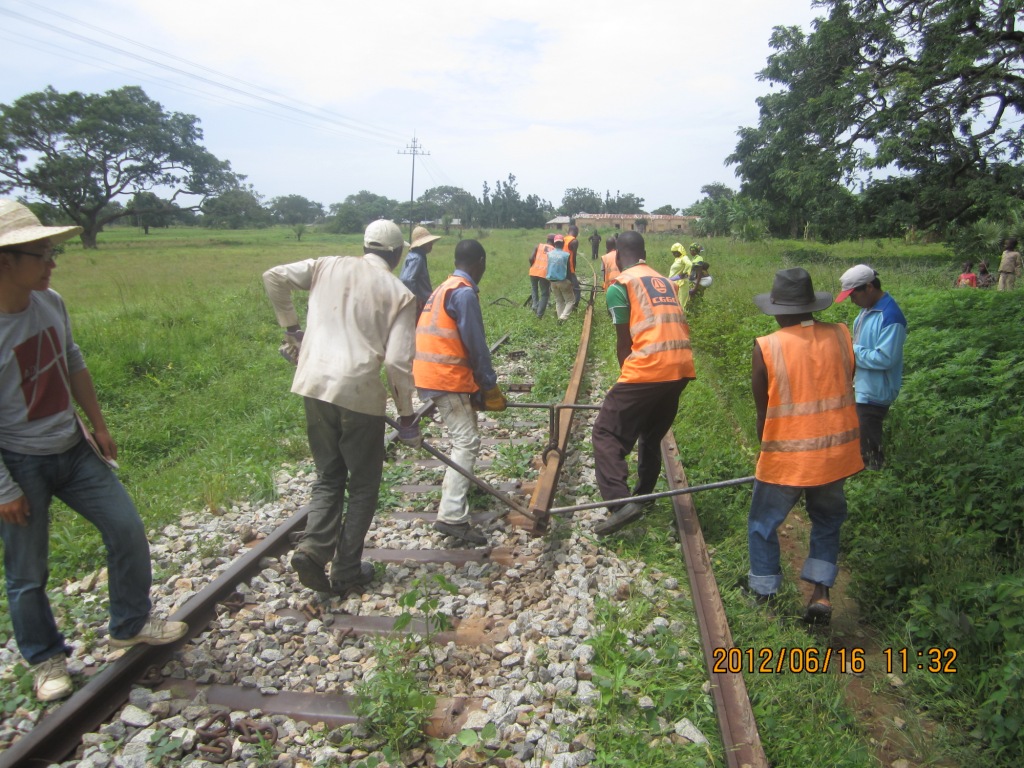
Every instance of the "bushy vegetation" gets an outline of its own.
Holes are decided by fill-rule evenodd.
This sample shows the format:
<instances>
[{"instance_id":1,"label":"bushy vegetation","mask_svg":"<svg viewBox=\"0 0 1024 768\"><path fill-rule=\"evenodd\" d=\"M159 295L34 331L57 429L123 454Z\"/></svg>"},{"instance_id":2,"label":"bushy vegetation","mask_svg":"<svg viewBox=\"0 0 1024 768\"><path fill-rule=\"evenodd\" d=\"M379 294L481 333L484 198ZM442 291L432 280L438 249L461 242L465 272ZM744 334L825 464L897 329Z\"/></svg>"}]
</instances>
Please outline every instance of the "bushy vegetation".
<instances>
[{"instance_id":1,"label":"bushy vegetation","mask_svg":"<svg viewBox=\"0 0 1024 768\"><path fill-rule=\"evenodd\" d=\"M840 273L858 261L875 265L910 320L904 389L887 422L888 468L855 477L847 485L852 516L844 529L844 556L862 612L884 633L879 644L916 649L955 647L957 675L906 674L906 720L919 708L937 720L936 753L967 764L1011 765L1022 749L1020 686L1024 683L1024 584L1020 575L1024 412L1017 391L1024 366L1022 294L950 290L959 259L941 247L878 239L832 246L800 241L740 242L722 238L705 241L715 283L689 310L699 378L684 392L675 431L691 483L751 475L756 451L749 373L753 338L776 327L752 305L752 295L769 290L775 269L798 264L809 268L817 289L836 292ZM308 455L300 399L289 393L291 370L276 354L280 334L258 278L272 264L361 249L359 236L336 236L312 229L298 242L290 229L277 227L258 231L156 230L147 237L125 228L108 231L101 252L67 248L53 282L64 296L114 434L121 447L121 473L151 530L174 520L182 508L219 507L234 500L267 498L275 468ZM755 675L746 677L769 760L779 766L874 764L867 733L843 698L847 678L836 675ZM551 315L538 322L522 305L529 292L525 261L543 233L537 230L491 230L483 234L489 260L480 292L490 341L509 333L504 351L527 351L521 381L533 381L532 401L556 400L575 352L579 314L560 327ZM746 567L748 486L701 494L696 503L738 647L808 647L825 641L752 609L733 586ZM689 604L660 600L602 607L601 690L607 693L617 686L619 633L656 614L686 623ZM637 529L605 543L683 581L669 504L662 501ZM100 543L91 527L58 510L53 524L52 584L102 566ZM606 751L616 744L650 758L644 714L611 697L594 725ZM663 668L653 664L626 670L670 717L689 715L713 739L701 695L687 712L681 699L661 699ZM598 370L610 384L616 372L613 336L599 297L595 333ZM429 260L435 286L450 272L455 236L439 241ZM647 237L649 264L667 270L673 234ZM849 323L857 310L846 302L819 313L824 320ZM794 574L787 571L782 611L799 611ZM58 604L61 625L73 630L74 612ZM580 272L589 283L591 260L580 258ZM0 638L8 636L10 623L0 618ZM623 723L635 733L620 743Z\"/></svg>"}]
</instances>

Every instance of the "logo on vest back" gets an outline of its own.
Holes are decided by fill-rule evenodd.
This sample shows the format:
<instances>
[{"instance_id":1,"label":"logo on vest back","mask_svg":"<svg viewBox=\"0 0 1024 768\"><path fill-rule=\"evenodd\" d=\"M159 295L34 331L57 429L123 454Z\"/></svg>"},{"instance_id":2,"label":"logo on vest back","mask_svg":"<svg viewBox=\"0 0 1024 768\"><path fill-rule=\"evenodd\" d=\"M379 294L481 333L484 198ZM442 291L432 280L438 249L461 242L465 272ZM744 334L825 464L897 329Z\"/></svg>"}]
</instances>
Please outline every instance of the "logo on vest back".
<instances>
[{"instance_id":1,"label":"logo on vest back","mask_svg":"<svg viewBox=\"0 0 1024 768\"><path fill-rule=\"evenodd\" d=\"M642 277L641 281L653 305L676 304L677 300L675 293L670 284L666 279L659 276L657 277Z\"/></svg>"}]
</instances>

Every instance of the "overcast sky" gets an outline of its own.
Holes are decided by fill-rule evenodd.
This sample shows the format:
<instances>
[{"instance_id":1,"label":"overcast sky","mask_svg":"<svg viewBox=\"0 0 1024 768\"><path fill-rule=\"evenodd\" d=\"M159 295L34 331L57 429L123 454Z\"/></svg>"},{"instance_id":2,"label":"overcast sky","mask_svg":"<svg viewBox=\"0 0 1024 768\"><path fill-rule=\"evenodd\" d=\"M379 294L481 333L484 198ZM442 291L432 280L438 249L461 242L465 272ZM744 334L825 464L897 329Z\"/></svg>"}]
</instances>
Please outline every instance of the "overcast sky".
<instances>
[{"instance_id":1,"label":"overcast sky","mask_svg":"<svg viewBox=\"0 0 1024 768\"><path fill-rule=\"evenodd\" d=\"M757 98L769 89L754 76L765 65L773 26L796 25L808 32L811 19L822 14L809 0L611 1L453 0L414 3L395 0L275 0L44 0L0 0L0 36L7 61L0 83L0 104L46 87L94 93L136 84L166 109L199 117L206 147L247 178L266 198L295 193L328 206L363 188L398 200L409 200L413 157L405 153L415 136L426 155L415 157L415 197L431 186L456 185L480 197L482 185L515 174L521 195L536 194L558 206L567 187L629 192L645 198L647 211L666 204L682 208L700 198L700 186L717 181L738 189L738 180L723 160L735 148L737 127L757 125Z\"/></svg>"}]
</instances>

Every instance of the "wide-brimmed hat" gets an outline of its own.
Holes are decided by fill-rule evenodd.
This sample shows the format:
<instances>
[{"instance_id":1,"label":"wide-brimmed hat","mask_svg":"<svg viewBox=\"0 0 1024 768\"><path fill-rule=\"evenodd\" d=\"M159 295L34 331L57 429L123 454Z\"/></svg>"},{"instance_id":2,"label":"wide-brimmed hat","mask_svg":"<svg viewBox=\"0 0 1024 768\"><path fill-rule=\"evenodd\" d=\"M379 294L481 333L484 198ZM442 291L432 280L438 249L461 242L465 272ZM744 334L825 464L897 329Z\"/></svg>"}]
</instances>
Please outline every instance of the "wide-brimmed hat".
<instances>
[{"instance_id":1,"label":"wide-brimmed hat","mask_svg":"<svg viewBox=\"0 0 1024 768\"><path fill-rule=\"evenodd\" d=\"M364 233L364 247L370 249L377 249L393 251L401 247L408 247L409 243L404 241L401 230L395 222L383 218L370 223Z\"/></svg>"},{"instance_id":2,"label":"wide-brimmed hat","mask_svg":"<svg viewBox=\"0 0 1024 768\"><path fill-rule=\"evenodd\" d=\"M413 229L412 234L411 248L415 248L432 243L442 238L439 236L431 235L425 227L418 226Z\"/></svg>"},{"instance_id":3,"label":"wide-brimmed hat","mask_svg":"<svg viewBox=\"0 0 1024 768\"><path fill-rule=\"evenodd\" d=\"M810 313L825 309L832 304L832 295L828 292L814 290L810 275L805 269L798 267L776 271L772 288L770 293L756 295L753 300L761 311L772 316Z\"/></svg>"},{"instance_id":4,"label":"wide-brimmed hat","mask_svg":"<svg viewBox=\"0 0 1024 768\"><path fill-rule=\"evenodd\" d=\"M53 244L63 242L81 233L83 227L75 226L44 226L29 208L15 200L3 199L0 203L0 247L19 245L47 239Z\"/></svg>"},{"instance_id":5,"label":"wide-brimmed hat","mask_svg":"<svg viewBox=\"0 0 1024 768\"><path fill-rule=\"evenodd\" d=\"M873 281L877 277L877 273L871 266L861 264L853 267L844 272L840 279L840 286L841 290L835 299L835 303L839 303L843 301L856 289Z\"/></svg>"}]
</instances>

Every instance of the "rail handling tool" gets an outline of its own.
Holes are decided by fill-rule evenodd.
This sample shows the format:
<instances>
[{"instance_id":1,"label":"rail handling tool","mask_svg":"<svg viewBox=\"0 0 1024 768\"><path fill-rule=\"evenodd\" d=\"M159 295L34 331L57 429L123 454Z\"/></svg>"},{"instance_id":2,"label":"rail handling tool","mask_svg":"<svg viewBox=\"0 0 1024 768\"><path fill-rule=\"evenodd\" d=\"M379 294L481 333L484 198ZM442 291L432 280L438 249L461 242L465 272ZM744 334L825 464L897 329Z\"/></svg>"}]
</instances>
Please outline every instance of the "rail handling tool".
<instances>
[{"instance_id":1,"label":"rail handling tool","mask_svg":"<svg viewBox=\"0 0 1024 768\"><path fill-rule=\"evenodd\" d=\"M420 447L432 456L468 479L477 487L491 495L516 512L535 522L535 518L526 507L461 466L436 449L424 439ZM385 422L394 429L399 429L399 424L386 415ZM487 519L493 519L493 515Z\"/></svg>"},{"instance_id":2,"label":"rail handling tool","mask_svg":"<svg viewBox=\"0 0 1024 768\"><path fill-rule=\"evenodd\" d=\"M582 510L621 505L631 502L644 502L709 490L751 483L755 480L754 476L745 477L693 486L667 491L587 503L562 507L554 507L549 510L549 514L565 514Z\"/></svg>"}]
</instances>

